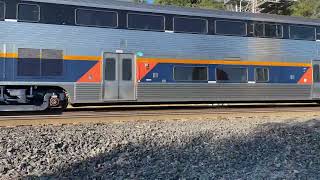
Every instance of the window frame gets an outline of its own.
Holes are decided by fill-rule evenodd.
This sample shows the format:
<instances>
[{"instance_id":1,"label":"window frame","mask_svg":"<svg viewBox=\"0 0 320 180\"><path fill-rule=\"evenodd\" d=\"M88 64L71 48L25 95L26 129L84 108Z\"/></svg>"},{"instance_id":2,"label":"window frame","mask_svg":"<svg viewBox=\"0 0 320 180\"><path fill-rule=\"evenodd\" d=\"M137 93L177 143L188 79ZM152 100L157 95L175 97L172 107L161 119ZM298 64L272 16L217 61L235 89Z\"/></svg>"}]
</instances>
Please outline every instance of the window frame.
<instances>
[{"instance_id":1,"label":"window frame","mask_svg":"<svg viewBox=\"0 0 320 180\"><path fill-rule=\"evenodd\" d=\"M128 12L126 15L126 28L130 30L135 30L150 31L165 32L166 28L166 19L165 15L156 14L140 13L132 12ZM133 28L129 28L129 14L138 15L150 16L154 16L163 17L163 30L153 29L149 29Z\"/></svg>"},{"instance_id":2,"label":"window frame","mask_svg":"<svg viewBox=\"0 0 320 180\"><path fill-rule=\"evenodd\" d=\"M1 19L0 17L0 21L4 21L6 18L6 3L4 1L0 1L1 4L2 2L3 6L3 18Z\"/></svg>"},{"instance_id":3,"label":"window frame","mask_svg":"<svg viewBox=\"0 0 320 180\"><path fill-rule=\"evenodd\" d=\"M118 28L119 26L119 15L117 11L105 10L96 9L84 8L77 8L74 10L75 20L75 25L82 26L93 27L97 27L112 28ZM94 11L99 12L107 12L116 13L116 26L105 26L91 25L81 24L77 22L77 11L80 10Z\"/></svg>"},{"instance_id":4,"label":"window frame","mask_svg":"<svg viewBox=\"0 0 320 180\"><path fill-rule=\"evenodd\" d=\"M256 22L251 24L253 24L253 36L259 38L272 38L279 39L283 39L284 35L284 28L282 24L277 24L262 22ZM266 36L266 24L270 25L281 26L281 36L272 37L270 36ZM256 24L262 24L263 26L263 36L257 36L256 34L255 27L256 29Z\"/></svg>"},{"instance_id":5,"label":"window frame","mask_svg":"<svg viewBox=\"0 0 320 180\"><path fill-rule=\"evenodd\" d=\"M201 34L208 35L209 31L209 24L208 19L195 17L185 17L181 16L177 15L179 16L175 16L171 19L173 19L172 26L173 32L178 33L182 33L197 34ZM179 31L175 31L175 20L176 18L187 19L194 19L205 20L206 24L206 32L204 33L195 32Z\"/></svg>"},{"instance_id":6,"label":"window frame","mask_svg":"<svg viewBox=\"0 0 320 180\"><path fill-rule=\"evenodd\" d=\"M228 83L232 84L230 83L235 84L244 84L249 82L249 68L247 67L229 67L232 69L246 69L246 81L244 82L228 82L228 79L227 81L225 80L218 80L217 77L218 77L217 74L217 69L219 66L219 65L215 67L215 79L217 83L226 83L230 84Z\"/></svg>"},{"instance_id":7,"label":"window frame","mask_svg":"<svg viewBox=\"0 0 320 180\"><path fill-rule=\"evenodd\" d=\"M16 13L16 17L17 21L24 22L31 22L33 23L40 22L41 18L41 8L39 4L28 3L24 3L24 2L22 3L18 3L16 9L17 7ZM19 17L19 5L24 5L22 4L29 5L37 6L39 10L38 16L38 20L36 21L22 20L21 20L17 17Z\"/></svg>"},{"instance_id":8,"label":"window frame","mask_svg":"<svg viewBox=\"0 0 320 180\"><path fill-rule=\"evenodd\" d=\"M254 70L254 81L257 83L266 83L270 81L270 69L267 67L255 67ZM267 69L267 80L265 81L257 81L257 69Z\"/></svg>"},{"instance_id":9,"label":"window frame","mask_svg":"<svg viewBox=\"0 0 320 180\"><path fill-rule=\"evenodd\" d=\"M233 36L237 36L244 37L248 36L248 23L243 21L231 20L214 20L214 34L218 35ZM219 21L229 22L233 22L244 23L245 25L245 34L243 35L227 34L217 33L217 22Z\"/></svg>"},{"instance_id":10,"label":"window frame","mask_svg":"<svg viewBox=\"0 0 320 180\"><path fill-rule=\"evenodd\" d=\"M312 26L302 25L296 24L292 24L288 26L289 36L288 40L289 39L294 40L298 40L312 41L316 41L317 39L317 32L316 27ZM310 39L296 38L292 38L291 35L291 27L302 27L313 28L314 30L314 38L312 40Z\"/></svg>"},{"instance_id":11,"label":"window frame","mask_svg":"<svg viewBox=\"0 0 320 180\"><path fill-rule=\"evenodd\" d=\"M209 81L209 67L207 66L196 66L180 65L175 65L174 64L172 73L173 77L172 75L174 81L181 82L200 82ZM207 74L206 80L176 80L175 77L175 71L176 67L184 67L191 68L189 67L194 68L206 68L207 72L206 70L206 76Z\"/></svg>"}]
</instances>

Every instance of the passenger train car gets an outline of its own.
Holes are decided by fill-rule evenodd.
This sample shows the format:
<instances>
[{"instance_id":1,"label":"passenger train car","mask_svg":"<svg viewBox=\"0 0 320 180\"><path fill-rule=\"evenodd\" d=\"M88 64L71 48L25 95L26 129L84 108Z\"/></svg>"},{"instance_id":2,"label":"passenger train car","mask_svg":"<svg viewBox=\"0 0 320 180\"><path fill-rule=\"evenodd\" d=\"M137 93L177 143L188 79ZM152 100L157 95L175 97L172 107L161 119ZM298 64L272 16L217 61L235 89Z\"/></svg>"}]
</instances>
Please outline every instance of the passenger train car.
<instances>
[{"instance_id":1,"label":"passenger train car","mask_svg":"<svg viewBox=\"0 0 320 180\"><path fill-rule=\"evenodd\" d=\"M0 111L19 110L43 110L54 107L65 108L68 104L77 105L85 105L95 103L144 103L237 102L320 101L319 51L320 47L320 20L294 17L194 9L147 5L101 0L0 0L0 91Z\"/></svg>"}]
</instances>

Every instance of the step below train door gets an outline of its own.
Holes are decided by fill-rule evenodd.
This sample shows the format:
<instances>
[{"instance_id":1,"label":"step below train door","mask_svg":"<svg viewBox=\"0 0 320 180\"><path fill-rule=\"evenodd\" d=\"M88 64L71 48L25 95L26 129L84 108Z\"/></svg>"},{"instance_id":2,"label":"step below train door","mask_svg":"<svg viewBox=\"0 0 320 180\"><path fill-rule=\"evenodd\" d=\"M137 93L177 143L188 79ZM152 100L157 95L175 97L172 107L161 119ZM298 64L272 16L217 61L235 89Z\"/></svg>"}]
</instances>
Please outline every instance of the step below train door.
<instances>
[{"instance_id":1,"label":"step below train door","mask_svg":"<svg viewBox=\"0 0 320 180\"><path fill-rule=\"evenodd\" d=\"M311 93L312 99L320 99L320 60L313 60L312 62L313 78L312 90Z\"/></svg>"},{"instance_id":2,"label":"step below train door","mask_svg":"<svg viewBox=\"0 0 320 180\"><path fill-rule=\"evenodd\" d=\"M104 70L104 101L132 101L136 99L135 95L136 90L135 79L135 55L131 54L104 53L104 67L103 65Z\"/></svg>"}]
</instances>

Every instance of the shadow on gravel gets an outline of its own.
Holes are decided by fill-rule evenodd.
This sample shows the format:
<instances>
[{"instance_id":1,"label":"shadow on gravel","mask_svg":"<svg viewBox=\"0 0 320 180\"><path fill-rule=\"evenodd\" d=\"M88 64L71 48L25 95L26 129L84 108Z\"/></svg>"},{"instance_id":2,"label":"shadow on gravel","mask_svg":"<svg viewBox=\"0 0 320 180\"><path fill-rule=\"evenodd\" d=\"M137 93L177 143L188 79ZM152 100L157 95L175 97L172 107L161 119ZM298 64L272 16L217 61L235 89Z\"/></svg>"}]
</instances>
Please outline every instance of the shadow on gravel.
<instances>
[{"instance_id":1,"label":"shadow on gravel","mask_svg":"<svg viewBox=\"0 0 320 180\"><path fill-rule=\"evenodd\" d=\"M166 179L191 178L210 179L214 178L233 179L237 178L256 179L258 178L271 179L283 178L288 179L320 179L320 120L311 120L304 123L284 124L286 123L274 123L262 125L255 129L255 131L244 137L240 137L234 136L227 139L219 139L220 134L208 131L195 135L197 136L180 138L172 137L171 145L159 145L158 141L148 140L150 137L139 143L128 142L119 146L111 151L75 164L59 169L56 174L48 174L42 178L51 177L60 178L64 177L71 178L121 179L141 179L139 178L152 179L160 178Z\"/></svg>"}]
</instances>

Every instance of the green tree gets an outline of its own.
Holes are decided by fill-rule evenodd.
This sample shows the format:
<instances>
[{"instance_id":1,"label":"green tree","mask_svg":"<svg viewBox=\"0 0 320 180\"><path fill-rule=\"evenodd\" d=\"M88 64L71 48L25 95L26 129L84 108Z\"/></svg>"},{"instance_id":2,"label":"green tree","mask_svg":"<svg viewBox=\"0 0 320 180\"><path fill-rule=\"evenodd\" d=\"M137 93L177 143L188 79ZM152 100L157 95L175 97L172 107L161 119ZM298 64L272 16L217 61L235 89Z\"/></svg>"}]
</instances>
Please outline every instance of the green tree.
<instances>
[{"instance_id":1,"label":"green tree","mask_svg":"<svg viewBox=\"0 0 320 180\"><path fill-rule=\"evenodd\" d=\"M198 8L215 9L225 9L223 2L218 2L214 0L155 0L155 4L167 5L171 5L183 7L194 7Z\"/></svg>"},{"instance_id":2,"label":"green tree","mask_svg":"<svg viewBox=\"0 0 320 180\"><path fill-rule=\"evenodd\" d=\"M291 15L298 16L310 17L315 18L320 18L320 1L318 0L297 0L299 1L295 3L290 7Z\"/></svg>"}]
</instances>

